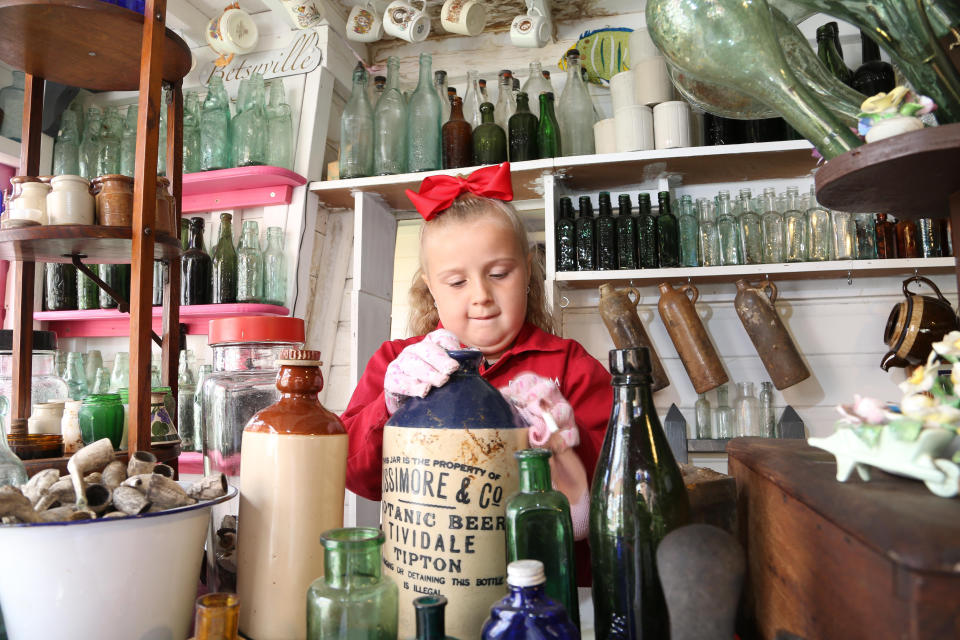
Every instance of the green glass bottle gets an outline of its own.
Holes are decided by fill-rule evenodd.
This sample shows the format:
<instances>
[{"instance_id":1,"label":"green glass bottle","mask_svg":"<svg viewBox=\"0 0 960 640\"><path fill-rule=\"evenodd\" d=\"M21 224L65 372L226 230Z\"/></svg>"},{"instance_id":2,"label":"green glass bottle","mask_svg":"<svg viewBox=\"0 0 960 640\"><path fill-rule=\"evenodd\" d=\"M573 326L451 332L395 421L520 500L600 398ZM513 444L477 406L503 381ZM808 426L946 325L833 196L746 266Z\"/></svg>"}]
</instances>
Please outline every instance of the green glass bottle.
<instances>
[{"instance_id":1,"label":"green glass bottle","mask_svg":"<svg viewBox=\"0 0 960 640\"><path fill-rule=\"evenodd\" d=\"M255 220L243 221L241 236L237 251L237 302L244 303L258 303L262 301L262 294L263 256L260 248L258 224Z\"/></svg>"},{"instance_id":2,"label":"green glass bottle","mask_svg":"<svg viewBox=\"0 0 960 640\"><path fill-rule=\"evenodd\" d=\"M445 608L448 600L442 595L429 595L416 598L413 602L416 614L416 640L457 640L445 634Z\"/></svg>"},{"instance_id":3,"label":"green glass bottle","mask_svg":"<svg viewBox=\"0 0 960 640\"><path fill-rule=\"evenodd\" d=\"M237 253L233 245L232 215L228 213L220 213L220 223L219 236L212 255L212 288L211 303L216 304L226 304L237 303Z\"/></svg>"},{"instance_id":4,"label":"green glass bottle","mask_svg":"<svg viewBox=\"0 0 960 640\"><path fill-rule=\"evenodd\" d=\"M373 140L374 136L373 121L373 111L368 99L367 84L367 75L362 63L358 62L353 74L353 87L351 95L341 115L340 126L339 174L341 179L365 177L373 174L374 168Z\"/></svg>"},{"instance_id":5,"label":"green glass bottle","mask_svg":"<svg viewBox=\"0 0 960 640\"><path fill-rule=\"evenodd\" d=\"M596 220L597 270L613 270L617 269L616 221L612 214L612 206L609 192L600 192L598 200L598 216Z\"/></svg>"},{"instance_id":6,"label":"green glass bottle","mask_svg":"<svg viewBox=\"0 0 960 640\"><path fill-rule=\"evenodd\" d=\"M596 255L597 251L596 240L596 226L591 203L589 196L579 196L579 214L575 221L575 225L577 248L577 269L581 271L596 270Z\"/></svg>"},{"instance_id":7,"label":"green glass bottle","mask_svg":"<svg viewBox=\"0 0 960 640\"><path fill-rule=\"evenodd\" d=\"M96 283L81 271L77 269L77 309L82 310L99 309L99 289ZM96 271L99 266L95 264L88 265L92 271Z\"/></svg>"},{"instance_id":8,"label":"green glass bottle","mask_svg":"<svg viewBox=\"0 0 960 640\"><path fill-rule=\"evenodd\" d=\"M639 206L639 211L637 229L637 239L638 261L641 269L659 268L658 228L657 219L652 212L649 194L641 193L638 198Z\"/></svg>"},{"instance_id":9,"label":"green glass bottle","mask_svg":"<svg viewBox=\"0 0 960 640\"><path fill-rule=\"evenodd\" d=\"M184 100L182 134L182 173L189 173L198 172L202 169L200 150L200 133L199 96L197 92L188 92Z\"/></svg>"},{"instance_id":10,"label":"green glass bottle","mask_svg":"<svg viewBox=\"0 0 960 640\"><path fill-rule=\"evenodd\" d=\"M505 131L495 122L494 104L487 102L480 105L482 124L475 128L472 134L474 161L475 165L498 164L507 161L507 143Z\"/></svg>"},{"instance_id":11,"label":"green glass bottle","mask_svg":"<svg viewBox=\"0 0 960 640\"><path fill-rule=\"evenodd\" d=\"M619 209L616 220L617 240L617 265L619 269L637 269L636 224L636 219L632 214L632 203L628 194L621 194L618 199Z\"/></svg>"},{"instance_id":12,"label":"green glass bottle","mask_svg":"<svg viewBox=\"0 0 960 640\"><path fill-rule=\"evenodd\" d=\"M417 88L410 96L407 106L407 171L413 172L437 170L442 167L441 146L441 121L442 107L439 95L434 88L432 70L432 55L421 52L419 59L419 78Z\"/></svg>"},{"instance_id":13,"label":"green glass bottle","mask_svg":"<svg viewBox=\"0 0 960 640\"><path fill-rule=\"evenodd\" d=\"M642 348L610 350L609 362L614 390L613 408L592 483L590 517L590 542L593 579L592 595L595 615L594 627L597 640L628 638L648 640L669 638L668 614L655 562L657 545L668 532L689 522L690 505L683 479L655 410L651 386L651 369L648 349Z\"/></svg>"},{"instance_id":14,"label":"green glass bottle","mask_svg":"<svg viewBox=\"0 0 960 640\"><path fill-rule=\"evenodd\" d=\"M515 162L527 160L534 160L540 158L537 144L539 123L537 117L530 110L528 95L522 91L516 94L517 105L516 112L509 118L509 154L511 162Z\"/></svg>"},{"instance_id":15,"label":"green glass bottle","mask_svg":"<svg viewBox=\"0 0 960 640\"><path fill-rule=\"evenodd\" d=\"M508 498L506 506L507 563L525 559L538 560L543 563L546 575L546 594L552 599L564 605L573 623L579 628L579 611L575 570L573 527L569 503L564 494L552 488L549 462L551 451L544 449L526 449L515 453L519 466L519 491Z\"/></svg>"},{"instance_id":16,"label":"green glass bottle","mask_svg":"<svg viewBox=\"0 0 960 640\"><path fill-rule=\"evenodd\" d=\"M817 54L820 60L835 77L848 86L852 86L853 72L845 65L842 55L836 46L836 39L838 35L838 26L836 22L829 22L817 28L816 32L817 48Z\"/></svg>"},{"instance_id":17,"label":"green glass bottle","mask_svg":"<svg viewBox=\"0 0 960 640\"><path fill-rule=\"evenodd\" d=\"M577 253L576 228L571 198L567 197L560 197L557 220L555 226L557 262L556 271L577 271Z\"/></svg>"},{"instance_id":18,"label":"green glass bottle","mask_svg":"<svg viewBox=\"0 0 960 640\"><path fill-rule=\"evenodd\" d=\"M680 256L680 265L686 267L695 267L700 265L699 249L700 233L698 218L691 196L685 195L680 198L680 208L678 220Z\"/></svg>"},{"instance_id":19,"label":"green glass bottle","mask_svg":"<svg viewBox=\"0 0 960 640\"><path fill-rule=\"evenodd\" d=\"M97 271L99 278L109 286L125 300L129 301L129 266L117 264L101 264L97 266ZM98 293L99 308L104 309L112 309L118 307L118 302L109 294L104 290L100 289Z\"/></svg>"},{"instance_id":20,"label":"green glass bottle","mask_svg":"<svg viewBox=\"0 0 960 640\"><path fill-rule=\"evenodd\" d=\"M264 303L282 306L286 304L286 283L287 277L285 256L283 250L283 229L279 227L268 227L266 233L267 245L263 255L263 293Z\"/></svg>"},{"instance_id":21,"label":"green glass bottle","mask_svg":"<svg viewBox=\"0 0 960 640\"><path fill-rule=\"evenodd\" d=\"M554 94L550 92L540 93L539 99L540 105L540 117L538 122L537 139L538 153L540 158L562 157L562 141L559 124L554 111Z\"/></svg>"},{"instance_id":22,"label":"green glass bottle","mask_svg":"<svg viewBox=\"0 0 960 640\"><path fill-rule=\"evenodd\" d=\"M679 266L679 227L677 217L672 213L669 192L663 191L658 193L659 211L657 218L658 246L660 268L671 268Z\"/></svg>"}]
</instances>

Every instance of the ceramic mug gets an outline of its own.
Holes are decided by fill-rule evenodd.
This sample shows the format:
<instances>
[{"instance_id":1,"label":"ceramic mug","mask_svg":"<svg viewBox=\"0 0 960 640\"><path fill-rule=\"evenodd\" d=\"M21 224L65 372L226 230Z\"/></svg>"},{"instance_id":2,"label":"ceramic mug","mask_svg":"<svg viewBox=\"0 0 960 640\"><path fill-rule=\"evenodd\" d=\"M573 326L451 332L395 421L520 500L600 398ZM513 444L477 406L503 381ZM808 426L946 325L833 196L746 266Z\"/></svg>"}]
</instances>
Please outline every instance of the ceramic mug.
<instances>
[{"instance_id":1,"label":"ceramic mug","mask_svg":"<svg viewBox=\"0 0 960 640\"><path fill-rule=\"evenodd\" d=\"M347 20L346 33L349 40L360 42L374 42L379 40L383 37L384 29L384 23L372 3L372 1L364 4L354 6L351 10Z\"/></svg>"},{"instance_id":2,"label":"ceramic mug","mask_svg":"<svg viewBox=\"0 0 960 640\"><path fill-rule=\"evenodd\" d=\"M312 0L281 0L281 3L291 19L295 27L301 29L313 28L320 25L324 21L325 13L321 4ZM347 35L350 36L350 27L347 27ZM348 25L352 22L348 21Z\"/></svg>"},{"instance_id":3,"label":"ceramic mug","mask_svg":"<svg viewBox=\"0 0 960 640\"><path fill-rule=\"evenodd\" d=\"M683 101L668 101L656 105L653 109L655 143L656 149L664 149L686 147L691 146L691 112L688 104Z\"/></svg>"},{"instance_id":4,"label":"ceramic mug","mask_svg":"<svg viewBox=\"0 0 960 640\"><path fill-rule=\"evenodd\" d=\"M526 15L516 16L512 22L510 30L511 42L517 47L542 48L550 41L550 21L535 7L531 7Z\"/></svg>"},{"instance_id":5,"label":"ceramic mug","mask_svg":"<svg viewBox=\"0 0 960 640\"><path fill-rule=\"evenodd\" d=\"M482 32L486 24L487 16L486 6L479 0L445 0L441 10L441 24L446 31L469 36L477 36Z\"/></svg>"},{"instance_id":6,"label":"ceramic mug","mask_svg":"<svg viewBox=\"0 0 960 640\"><path fill-rule=\"evenodd\" d=\"M960 330L960 322L950 303L942 294L937 286L930 280L921 276L914 276L904 280L902 287L904 300L895 305L889 316L885 327L883 339L890 349L881 361L881 368L886 371L893 367L904 367L923 364L930 352L933 343L942 340L945 335L951 331ZM928 285L935 293L937 297L919 295L909 290L909 284L918 282Z\"/></svg>"},{"instance_id":7,"label":"ceramic mug","mask_svg":"<svg viewBox=\"0 0 960 640\"><path fill-rule=\"evenodd\" d=\"M235 3L226 7L220 15L212 19L208 24L206 32L206 39L209 46L221 56L215 63L219 66L225 66L235 54L244 54L253 50L258 40L258 29L250 15L239 9L239 4Z\"/></svg>"},{"instance_id":8,"label":"ceramic mug","mask_svg":"<svg viewBox=\"0 0 960 640\"><path fill-rule=\"evenodd\" d=\"M395 0L388 5L383 19L383 23L386 33L394 37L400 38L412 43L423 42L429 35L431 26L429 17L426 13L426 0L419 0L423 5L421 9L417 9L412 4L418 0Z\"/></svg>"}]
</instances>

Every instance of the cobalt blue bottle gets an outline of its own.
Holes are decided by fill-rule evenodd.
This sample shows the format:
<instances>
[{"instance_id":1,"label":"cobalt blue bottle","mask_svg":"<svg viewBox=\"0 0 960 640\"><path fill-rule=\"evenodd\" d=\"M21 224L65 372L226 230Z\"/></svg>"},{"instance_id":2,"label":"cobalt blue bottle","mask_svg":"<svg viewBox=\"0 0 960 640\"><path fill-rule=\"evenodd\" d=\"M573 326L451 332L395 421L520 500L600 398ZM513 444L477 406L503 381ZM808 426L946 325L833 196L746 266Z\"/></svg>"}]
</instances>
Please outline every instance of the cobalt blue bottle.
<instances>
[{"instance_id":1,"label":"cobalt blue bottle","mask_svg":"<svg viewBox=\"0 0 960 640\"><path fill-rule=\"evenodd\" d=\"M546 579L543 564L537 560L519 560L508 564L508 582L509 594L491 607L490 616L482 629L481 640L579 640L580 634L562 605L546 596L545 591Z\"/></svg>"}]
</instances>

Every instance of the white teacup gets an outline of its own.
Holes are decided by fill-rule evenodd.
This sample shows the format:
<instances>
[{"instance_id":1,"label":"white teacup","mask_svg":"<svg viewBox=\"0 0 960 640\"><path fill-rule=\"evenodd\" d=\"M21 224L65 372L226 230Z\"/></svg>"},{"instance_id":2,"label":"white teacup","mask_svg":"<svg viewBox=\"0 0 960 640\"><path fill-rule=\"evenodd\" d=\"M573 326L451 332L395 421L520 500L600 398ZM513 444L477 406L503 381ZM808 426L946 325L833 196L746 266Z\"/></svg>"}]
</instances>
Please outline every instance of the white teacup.
<instances>
[{"instance_id":1,"label":"white teacup","mask_svg":"<svg viewBox=\"0 0 960 640\"><path fill-rule=\"evenodd\" d=\"M229 5L223 13L211 20L206 31L207 43L228 62L236 54L244 54L253 50L258 40L258 29L251 16L234 5Z\"/></svg>"},{"instance_id":2,"label":"white teacup","mask_svg":"<svg viewBox=\"0 0 960 640\"><path fill-rule=\"evenodd\" d=\"M412 5L418 0L395 0L388 5L384 15L383 22L384 28L387 34L414 43L422 42L430 35L430 19L426 12L426 0L419 0L423 6L420 10Z\"/></svg>"},{"instance_id":3,"label":"white teacup","mask_svg":"<svg viewBox=\"0 0 960 640\"><path fill-rule=\"evenodd\" d=\"M477 36L482 32L486 24L487 16L487 10L485 4L479 0L445 0L441 10L441 24L446 31L469 36Z\"/></svg>"},{"instance_id":4,"label":"white teacup","mask_svg":"<svg viewBox=\"0 0 960 640\"><path fill-rule=\"evenodd\" d=\"M550 40L551 25L546 16L542 15L536 7L532 7L526 15L520 15L515 17L511 24L510 33L511 40L514 46L534 48L543 48Z\"/></svg>"},{"instance_id":5,"label":"white teacup","mask_svg":"<svg viewBox=\"0 0 960 640\"><path fill-rule=\"evenodd\" d=\"M354 6L351 10L346 23L346 35L349 40L360 42L374 42L379 40L383 37L384 29L383 21L376 10L372 2Z\"/></svg>"},{"instance_id":6,"label":"white teacup","mask_svg":"<svg viewBox=\"0 0 960 640\"><path fill-rule=\"evenodd\" d=\"M313 28L318 26L324 21L325 13L321 3L317 0L280 0L288 14L295 27L301 29Z\"/></svg>"}]
</instances>

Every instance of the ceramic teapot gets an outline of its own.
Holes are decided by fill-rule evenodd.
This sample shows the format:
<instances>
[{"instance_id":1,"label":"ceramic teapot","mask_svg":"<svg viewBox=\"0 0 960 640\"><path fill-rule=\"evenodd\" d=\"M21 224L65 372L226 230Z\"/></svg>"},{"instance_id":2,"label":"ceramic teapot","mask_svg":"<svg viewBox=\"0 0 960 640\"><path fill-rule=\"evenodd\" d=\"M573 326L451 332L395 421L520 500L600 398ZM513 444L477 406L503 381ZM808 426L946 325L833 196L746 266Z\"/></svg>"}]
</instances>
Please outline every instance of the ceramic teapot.
<instances>
[{"instance_id":1,"label":"ceramic teapot","mask_svg":"<svg viewBox=\"0 0 960 640\"><path fill-rule=\"evenodd\" d=\"M933 343L941 340L949 331L960 330L960 323L953 308L933 282L923 276L914 276L904 280L902 289L905 299L893 308L888 318L884 332L884 342L891 348L882 359L881 368L886 371L893 367L905 367L925 362L931 350ZM918 295L909 291L909 285L913 282L922 282L930 287L936 293L936 297Z\"/></svg>"}]
</instances>

